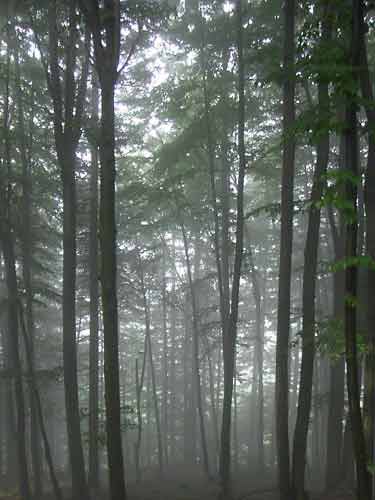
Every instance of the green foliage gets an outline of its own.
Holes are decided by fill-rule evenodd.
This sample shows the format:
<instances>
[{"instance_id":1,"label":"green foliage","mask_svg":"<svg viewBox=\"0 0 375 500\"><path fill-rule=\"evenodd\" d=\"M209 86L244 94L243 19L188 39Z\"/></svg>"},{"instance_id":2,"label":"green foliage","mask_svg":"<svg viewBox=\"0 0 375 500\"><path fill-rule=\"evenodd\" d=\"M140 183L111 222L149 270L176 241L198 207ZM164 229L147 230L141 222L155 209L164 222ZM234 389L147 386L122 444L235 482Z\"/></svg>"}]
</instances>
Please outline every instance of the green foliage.
<instances>
[{"instance_id":1,"label":"green foliage","mask_svg":"<svg viewBox=\"0 0 375 500\"><path fill-rule=\"evenodd\" d=\"M343 322L338 319L331 318L327 320L316 323L317 349L324 354L328 355L333 360L341 358L345 351L345 343L343 327Z\"/></svg>"},{"instance_id":2,"label":"green foliage","mask_svg":"<svg viewBox=\"0 0 375 500\"><path fill-rule=\"evenodd\" d=\"M342 320L335 318L330 318L316 323L316 332L317 344L316 344L318 351L327 356L334 361L339 359L345 354L345 346L344 325ZM367 350L365 335L360 332L357 332L356 341L357 339L357 350L363 355Z\"/></svg>"},{"instance_id":3,"label":"green foliage","mask_svg":"<svg viewBox=\"0 0 375 500\"><path fill-rule=\"evenodd\" d=\"M330 271L335 272L343 271L351 267L364 268L364 269L375 270L375 260L371 256L367 255L360 255L362 256L349 257L341 259L330 265Z\"/></svg>"},{"instance_id":4,"label":"green foliage","mask_svg":"<svg viewBox=\"0 0 375 500\"><path fill-rule=\"evenodd\" d=\"M322 199L316 203L318 208L325 206L330 205L337 209L343 216L347 223L353 223L357 220L356 212L356 208L351 200L348 200L345 195L345 189L348 183L356 187L361 181L361 177L352 173L349 169L339 169L327 173L322 180L322 183L324 180L324 189Z\"/></svg>"}]
</instances>

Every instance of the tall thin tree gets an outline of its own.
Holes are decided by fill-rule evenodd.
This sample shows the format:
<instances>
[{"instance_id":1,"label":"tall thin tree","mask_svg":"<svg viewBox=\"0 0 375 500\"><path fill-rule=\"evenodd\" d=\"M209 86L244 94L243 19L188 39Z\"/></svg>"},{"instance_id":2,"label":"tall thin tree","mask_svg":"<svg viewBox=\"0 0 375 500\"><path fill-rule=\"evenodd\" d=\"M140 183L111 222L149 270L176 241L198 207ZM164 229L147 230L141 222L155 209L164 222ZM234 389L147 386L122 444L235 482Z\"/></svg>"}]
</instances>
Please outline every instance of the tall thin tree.
<instances>
[{"instance_id":1,"label":"tall thin tree","mask_svg":"<svg viewBox=\"0 0 375 500\"><path fill-rule=\"evenodd\" d=\"M295 162L295 141L292 128L295 120L295 15L296 5L295 0L286 0L283 7L284 21L284 48L283 71L283 151L281 201L281 229L278 297L278 308L276 358L276 426L278 477L281 500L289 500L291 492L290 483L289 432L288 428L289 396L289 377L288 372L291 288L291 273L293 230L293 197Z\"/></svg>"}]
</instances>

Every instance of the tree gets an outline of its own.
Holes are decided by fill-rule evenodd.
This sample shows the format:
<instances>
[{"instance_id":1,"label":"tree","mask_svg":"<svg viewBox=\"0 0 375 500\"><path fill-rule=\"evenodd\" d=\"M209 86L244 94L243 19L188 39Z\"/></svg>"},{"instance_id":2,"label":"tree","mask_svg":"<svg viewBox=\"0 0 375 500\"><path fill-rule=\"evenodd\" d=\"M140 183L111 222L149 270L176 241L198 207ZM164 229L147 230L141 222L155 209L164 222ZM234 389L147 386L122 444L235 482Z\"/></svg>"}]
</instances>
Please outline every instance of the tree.
<instances>
[{"instance_id":1,"label":"tree","mask_svg":"<svg viewBox=\"0 0 375 500\"><path fill-rule=\"evenodd\" d=\"M233 381L234 376L239 294L243 246L244 210L243 206L244 184L246 164L245 135L245 106L244 77L245 73L243 51L243 6L241 0L236 0L237 29L238 71L238 152L239 160L237 190L237 203L235 249L230 308L229 316L225 320L223 332L224 390L221 436L220 465L220 474L223 498L230 497L230 446Z\"/></svg>"},{"instance_id":2,"label":"tree","mask_svg":"<svg viewBox=\"0 0 375 500\"><path fill-rule=\"evenodd\" d=\"M345 274L345 347L347 374L347 384L352 436L356 463L357 481L357 494L358 500L367 500L371 499L370 488L370 476L367 466L367 455L360 403L360 384L358 380L357 329L356 315L357 295L357 266L349 263L355 261L357 254L357 192L356 177L358 173L358 143L357 120L357 107L356 98L358 78L358 68L360 60L360 49L361 31L363 16L363 5L362 0L353 0L352 4L350 61L351 67L352 85L347 91L347 96L345 119L345 135L348 172L345 194L347 200L350 204L350 209L346 221L346 235L345 258L349 264L346 269Z\"/></svg>"},{"instance_id":3,"label":"tree","mask_svg":"<svg viewBox=\"0 0 375 500\"><path fill-rule=\"evenodd\" d=\"M293 228L293 204L295 141L293 134L293 128L295 120L295 65L295 10L296 6L294 0L286 0L284 4L284 43L283 76L283 154L281 200L281 229L279 279L278 292L278 310L276 357L276 427L278 476L281 500L289 500L291 495L288 418L289 380L288 368L289 346L290 312L291 271Z\"/></svg>"},{"instance_id":4,"label":"tree","mask_svg":"<svg viewBox=\"0 0 375 500\"><path fill-rule=\"evenodd\" d=\"M112 500L126 500L126 493L124 475L124 465L121 438L120 395L118 345L118 317L117 294L115 195L115 175L116 171L115 150L115 120L114 97L120 54L121 25L120 20L120 0L105 0L104 13L100 8L98 0L79 0L80 7L93 38L95 68L97 72L101 91L101 116L99 149L100 163L100 205L99 214L100 226L99 235L100 239L101 267L100 275L102 296L104 342L106 425L110 493Z\"/></svg>"},{"instance_id":5,"label":"tree","mask_svg":"<svg viewBox=\"0 0 375 500\"><path fill-rule=\"evenodd\" d=\"M317 266L319 242L320 216L320 202L323 191L324 180L327 170L329 155L329 129L327 125L330 119L330 110L328 80L321 68L318 75L318 122L321 127L325 126L325 132L318 130L317 151L317 156L311 195L304 259L302 311L302 356L297 414L293 444L292 479L293 494L297 500L303 500L305 496L305 470L307 443L307 437L311 407L315 350L315 309ZM326 50L331 38L332 24L331 4L319 5L322 12L322 19L321 50Z\"/></svg>"},{"instance_id":6,"label":"tree","mask_svg":"<svg viewBox=\"0 0 375 500\"><path fill-rule=\"evenodd\" d=\"M60 167L63 190L63 345L65 400L67 420L68 444L72 477L73 498L87 500L89 496L86 480L80 424L77 371L76 328L76 193L75 169L77 161L77 148L80 137L88 74L88 58L87 35L85 48L79 41L77 26L77 1L71 0L67 3L67 12L68 25L64 59L65 67L61 69L59 50L58 10L56 0L49 2L48 11L48 59L46 60L45 52L41 42L39 33L34 20L34 32L45 67L48 86L53 105L53 121L55 142L58 162ZM77 54L77 44L80 44L81 54ZM79 77L75 76L79 67Z\"/></svg>"}]
</instances>

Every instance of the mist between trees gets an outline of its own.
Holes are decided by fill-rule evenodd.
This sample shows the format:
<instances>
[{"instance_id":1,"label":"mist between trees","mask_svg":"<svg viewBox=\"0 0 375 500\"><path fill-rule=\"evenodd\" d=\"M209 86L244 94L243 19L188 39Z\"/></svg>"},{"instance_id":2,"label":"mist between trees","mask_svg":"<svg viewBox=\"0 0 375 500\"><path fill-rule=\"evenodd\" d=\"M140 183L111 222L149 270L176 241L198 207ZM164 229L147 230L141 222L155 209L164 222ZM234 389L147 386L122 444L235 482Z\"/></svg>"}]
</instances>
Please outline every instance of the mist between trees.
<instances>
[{"instance_id":1,"label":"mist between trees","mask_svg":"<svg viewBox=\"0 0 375 500\"><path fill-rule=\"evenodd\" d=\"M375 207L374 2L361 0L184 0L24 0L2 0L0 12L0 499L42 500L47 499L239 500L374 499L375 335Z\"/></svg>"}]
</instances>

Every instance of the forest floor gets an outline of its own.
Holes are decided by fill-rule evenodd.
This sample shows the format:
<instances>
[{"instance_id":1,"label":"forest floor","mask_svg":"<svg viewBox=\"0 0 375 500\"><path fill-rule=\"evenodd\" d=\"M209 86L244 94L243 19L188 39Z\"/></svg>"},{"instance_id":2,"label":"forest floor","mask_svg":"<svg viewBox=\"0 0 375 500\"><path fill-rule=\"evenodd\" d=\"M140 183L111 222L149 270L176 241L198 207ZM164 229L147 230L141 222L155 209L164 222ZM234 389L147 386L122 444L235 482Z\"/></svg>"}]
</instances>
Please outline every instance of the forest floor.
<instances>
[{"instance_id":1,"label":"forest floor","mask_svg":"<svg viewBox=\"0 0 375 500\"><path fill-rule=\"evenodd\" d=\"M161 480L156 471L146 474L139 483L129 480L127 487L128 500L217 500L219 496L219 485L217 480L207 480L198 469L177 468L172 468ZM234 488L233 500L279 500L279 496L275 486L275 481L270 482L269 476L267 482L257 477L251 477L248 473L236 475L233 482ZM342 489L329 494L324 493L312 493L309 500L355 500L355 496L346 490ZM108 500L108 496L103 492L96 496L92 495L92 500ZM0 491L0 500L15 500L20 497L12 495L3 497ZM40 500L54 500L54 496L50 493ZM67 490L64 490L64 499L68 500L72 497Z\"/></svg>"},{"instance_id":2,"label":"forest floor","mask_svg":"<svg viewBox=\"0 0 375 500\"><path fill-rule=\"evenodd\" d=\"M199 470L175 468L171 471L162 479L150 476L146 477L139 483L133 482L129 482L128 487L128 496L129 500L217 500L219 496L219 485L217 480L207 480ZM270 478L266 481L256 477L251 477L248 473L235 475L233 483L234 500L278 500L279 496L275 485L275 481L270 482ZM355 496L346 490L338 490L330 494L316 493L311 494L310 500L355 500Z\"/></svg>"}]
</instances>

